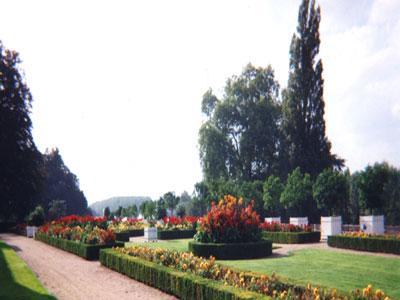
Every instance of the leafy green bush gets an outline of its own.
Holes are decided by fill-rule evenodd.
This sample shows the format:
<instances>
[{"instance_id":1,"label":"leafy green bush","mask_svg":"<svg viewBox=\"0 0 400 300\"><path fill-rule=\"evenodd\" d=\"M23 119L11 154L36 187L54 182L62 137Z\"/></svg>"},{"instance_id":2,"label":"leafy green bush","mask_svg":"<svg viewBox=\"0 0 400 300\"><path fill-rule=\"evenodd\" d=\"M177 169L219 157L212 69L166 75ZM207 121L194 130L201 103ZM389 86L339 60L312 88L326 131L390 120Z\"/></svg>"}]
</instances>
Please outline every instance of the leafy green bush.
<instances>
[{"instance_id":1,"label":"leafy green bush","mask_svg":"<svg viewBox=\"0 0 400 300\"><path fill-rule=\"evenodd\" d=\"M208 257L213 256L218 259L224 260L239 259L258 258L270 256L272 253L272 242L268 240L262 240L258 242L238 243L203 243L192 241L189 242L189 251L193 252L194 255L204 257Z\"/></svg>"},{"instance_id":2,"label":"leafy green bush","mask_svg":"<svg viewBox=\"0 0 400 300\"><path fill-rule=\"evenodd\" d=\"M377 252L391 253L396 254L400 254L400 239L392 239L373 237L355 237L339 235L333 236L328 236L328 245L333 247L358 250L362 251Z\"/></svg>"},{"instance_id":3,"label":"leafy green bush","mask_svg":"<svg viewBox=\"0 0 400 300\"><path fill-rule=\"evenodd\" d=\"M39 232L35 234L35 239L55 247L77 255L84 258L88 260L99 260L99 253L100 249L113 247L114 246L124 246L124 243L118 242L112 244L106 245L91 245L69 240L57 238L52 237Z\"/></svg>"},{"instance_id":4,"label":"leafy green bush","mask_svg":"<svg viewBox=\"0 0 400 300\"><path fill-rule=\"evenodd\" d=\"M156 263L119 253L111 249L105 249L100 251L100 263L105 266L111 269L121 273L141 282L159 289L169 294L175 295L181 299L197 299L220 300L218 299L230 300L271 299L271 298L254 292L237 289L233 287L227 286L220 282L183 272L170 268L156 264Z\"/></svg>"},{"instance_id":5,"label":"leafy green bush","mask_svg":"<svg viewBox=\"0 0 400 300\"><path fill-rule=\"evenodd\" d=\"M137 230L132 230L120 232L115 232L116 240L118 241L129 242L129 238L132 237L143 236L144 234L144 229L135 229Z\"/></svg>"},{"instance_id":6,"label":"leafy green bush","mask_svg":"<svg viewBox=\"0 0 400 300\"><path fill-rule=\"evenodd\" d=\"M266 239L270 240L274 243L291 244L316 243L320 241L320 232L273 232L263 231L262 234L263 238Z\"/></svg>"},{"instance_id":7,"label":"leafy green bush","mask_svg":"<svg viewBox=\"0 0 400 300\"><path fill-rule=\"evenodd\" d=\"M194 230L158 230L157 233L157 238L161 240L180 239L193 238L193 237L196 233L196 231Z\"/></svg>"}]
</instances>

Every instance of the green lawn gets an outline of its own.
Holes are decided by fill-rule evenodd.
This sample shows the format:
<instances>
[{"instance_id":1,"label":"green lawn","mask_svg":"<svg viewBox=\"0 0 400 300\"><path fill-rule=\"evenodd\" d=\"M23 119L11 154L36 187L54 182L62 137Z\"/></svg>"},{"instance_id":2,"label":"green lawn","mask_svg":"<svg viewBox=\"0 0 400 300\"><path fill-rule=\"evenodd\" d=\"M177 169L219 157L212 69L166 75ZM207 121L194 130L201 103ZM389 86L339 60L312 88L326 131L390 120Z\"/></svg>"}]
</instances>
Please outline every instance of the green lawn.
<instances>
[{"instance_id":1,"label":"green lawn","mask_svg":"<svg viewBox=\"0 0 400 300\"><path fill-rule=\"evenodd\" d=\"M26 264L17 255L14 250L4 243L5 242L0 241L0 299L21 299L55 300L56 298L50 295Z\"/></svg>"},{"instance_id":2,"label":"green lawn","mask_svg":"<svg viewBox=\"0 0 400 300\"><path fill-rule=\"evenodd\" d=\"M240 269L268 274L275 272L279 276L287 278L289 281L301 284L305 284L310 283L340 290L346 292L372 284L375 288L379 288L394 299L400 299L400 258L391 258L343 253L332 250L306 249L293 252L290 256L275 258L258 259L250 260L222 261L219 262ZM160 247L172 249L179 251L187 251L187 244L189 240L177 240L163 241L155 243L144 243L141 245L147 245L151 247Z\"/></svg>"}]
</instances>

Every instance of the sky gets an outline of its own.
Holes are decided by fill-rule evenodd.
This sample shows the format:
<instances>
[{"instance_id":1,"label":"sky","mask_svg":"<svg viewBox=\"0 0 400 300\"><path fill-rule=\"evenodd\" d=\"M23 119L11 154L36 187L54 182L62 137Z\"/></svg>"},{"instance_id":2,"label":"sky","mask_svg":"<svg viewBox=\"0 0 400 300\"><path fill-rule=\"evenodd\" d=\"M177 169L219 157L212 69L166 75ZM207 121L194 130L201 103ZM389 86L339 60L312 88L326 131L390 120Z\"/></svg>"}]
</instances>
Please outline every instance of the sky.
<instances>
[{"instance_id":1,"label":"sky","mask_svg":"<svg viewBox=\"0 0 400 300\"><path fill-rule=\"evenodd\" d=\"M282 88L287 85L290 40L296 28L299 0L189 1L185 0L107 1L28 1L3 1L0 22L0 38L6 47L19 52L28 85L34 98L32 114L34 140L40 151L44 152L47 148L58 147L66 165L79 177L81 187L90 203L110 197L129 195L158 197L168 191L192 193L194 184L202 179L198 143L198 131L203 121L200 108L203 94L211 87L218 96L222 94L226 80L233 75L239 74L247 63L264 67L271 65ZM322 16L320 27L321 42L320 53L324 67L325 90L324 94L327 135L332 143L332 152L343 158L352 172L362 169L368 164L385 160L396 166L400 167L400 101L397 90L400 78L400 0L319 0Z\"/></svg>"}]
</instances>

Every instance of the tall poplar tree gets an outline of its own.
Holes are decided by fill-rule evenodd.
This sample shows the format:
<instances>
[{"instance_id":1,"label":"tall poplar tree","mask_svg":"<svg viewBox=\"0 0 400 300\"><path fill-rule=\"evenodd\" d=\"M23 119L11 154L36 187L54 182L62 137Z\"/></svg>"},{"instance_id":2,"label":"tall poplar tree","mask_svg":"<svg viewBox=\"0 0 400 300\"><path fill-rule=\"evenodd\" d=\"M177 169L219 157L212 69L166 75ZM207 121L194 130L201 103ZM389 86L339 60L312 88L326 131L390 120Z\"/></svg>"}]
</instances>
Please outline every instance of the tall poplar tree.
<instances>
[{"instance_id":1,"label":"tall poplar tree","mask_svg":"<svg viewBox=\"0 0 400 300\"><path fill-rule=\"evenodd\" d=\"M322 60L318 57L320 44L319 27L321 15L319 6L315 8L315 1L303 0L299 10L297 32L293 35L291 43L288 87L283 94L283 125L291 168L300 167L302 173L308 173L314 178L326 168L340 168L344 165L344 161L331 153L331 144L325 134L325 130L323 89L324 81L322 77L323 69Z\"/></svg>"}]
</instances>

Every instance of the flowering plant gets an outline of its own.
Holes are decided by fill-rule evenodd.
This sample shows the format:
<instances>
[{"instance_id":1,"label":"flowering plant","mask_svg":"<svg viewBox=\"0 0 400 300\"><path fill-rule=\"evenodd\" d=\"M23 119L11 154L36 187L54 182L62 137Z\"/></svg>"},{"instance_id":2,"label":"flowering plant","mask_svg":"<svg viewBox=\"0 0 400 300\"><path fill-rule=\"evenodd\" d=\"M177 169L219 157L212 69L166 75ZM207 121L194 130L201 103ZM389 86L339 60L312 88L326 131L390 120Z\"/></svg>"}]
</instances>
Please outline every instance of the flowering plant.
<instances>
[{"instance_id":1,"label":"flowering plant","mask_svg":"<svg viewBox=\"0 0 400 300\"><path fill-rule=\"evenodd\" d=\"M260 221L259 215L253 210L253 204L252 202L246 206L243 203L243 198L238 199L233 196L228 195L219 201L218 205L212 203L210 211L201 219L194 239L199 242L208 243L232 243L255 242L261 240L261 231L259 227Z\"/></svg>"},{"instance_id":2,"label":"flowering plant","mask_svg":"<svg viewBox=\"0 0 400 300\"><path fill-rule=\"evenodd\" d=\"M138 219L133 218L129 219L125 220L127 221L118 220L114 220L108 225L108 229L113 231L117 233L125 232L133 230L139 230L144 228L144 223L142 219Z\"/></svg>"},{"instance_id":3,"label":"flowering plant","mask_svg":"<svg viewBox=\"0 0 400 300\"><path fill-rule=\"evenodd\" d=\"M345 232L341 234L344 236L352 237L367 238L371 238L390 239L396 239L400 240L400 234L394 235L396 234L373 234L360 231L353 231L351 232Z\"/></svg>"},{"instance_id":4,"label":"flowering plant","mask_svg":"<svg viewBox=\"0 0 400 300\"><path fill-rule=\"evenodd\" d=\"M265 231L272 232L311 232L312 230L311 226L307 225L303 225L299 226L299 225L288 224L284 224L276 222L265 222L260 224L260 228Z\"/></svg>"},{"instance_id":5,"label":"flowering plant","mask_svg":"<svg viewBox=\"0 0 400 300\"><path fill-rule=\"evenodd\" d=\"M141 246L135 246L123 248L114 248L114 250L122 254L137 257L144 260L153 262L163 266L194 274L206 278L217 281L230 286L256 292L273 297L275 299L283 299L287 300L291 299L336 300L352 299L357 300L391 300L380 290L373 291L371 284L362 291L358 290L354 291L350 297L339 295L336 289L326 290L318 287L314 287L310 284L303 288L294 286L281 282L278 277L274 274L270 276L264 275L247 274L216 263L214 256L208 259L195 256L190 252L180 252L159 248L152 248Z\"/></svg>"},{"instance_id":6,"label":"flowering plant","mask_svg":"<svg viewBox=\"0 0 400 300\"><path fill-rule=\"evenodd\" d=\"M182 218L172 216L170 217L164 217L163 220L162 224L157 224L157 228L161 230L194 230L196 229L196 225L199 218L194 216L186 216Z\"/></svg>"}]
</instances>

